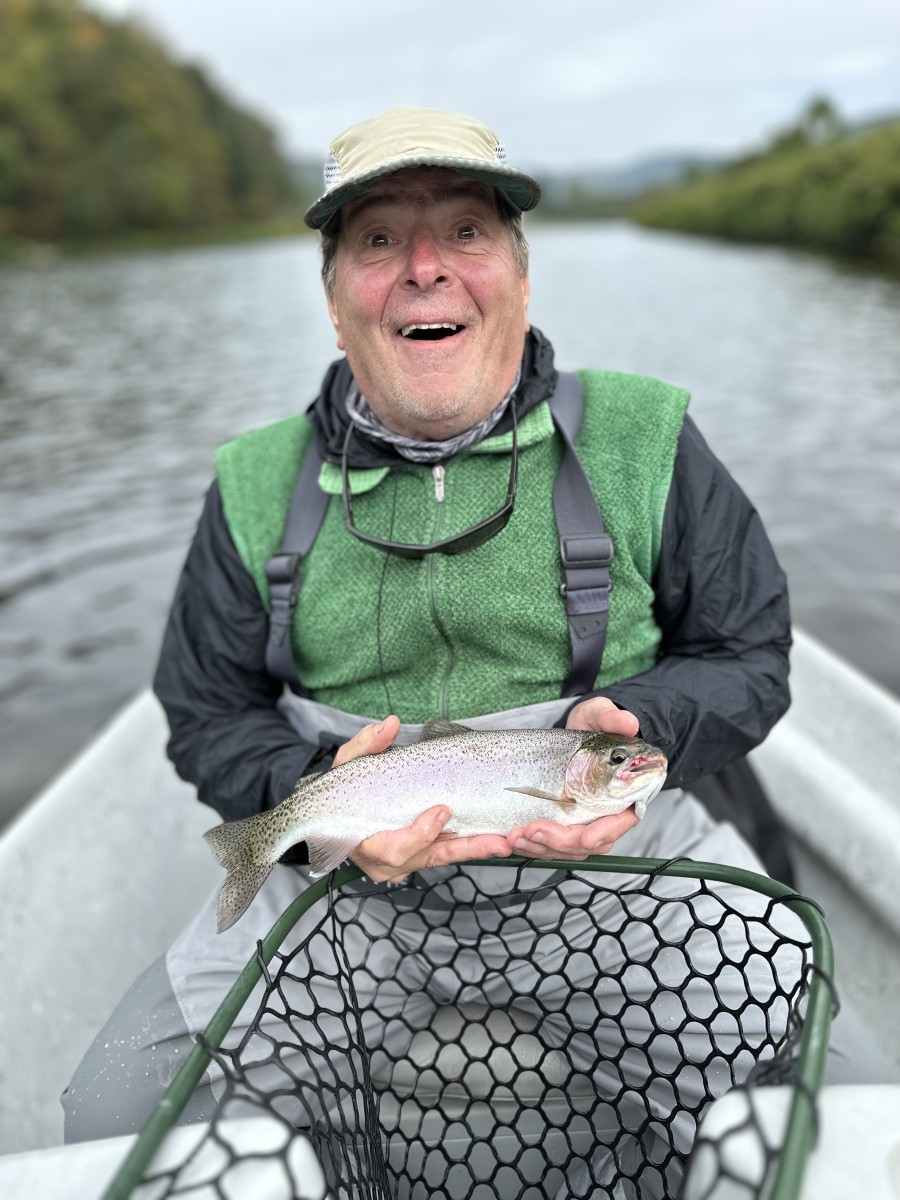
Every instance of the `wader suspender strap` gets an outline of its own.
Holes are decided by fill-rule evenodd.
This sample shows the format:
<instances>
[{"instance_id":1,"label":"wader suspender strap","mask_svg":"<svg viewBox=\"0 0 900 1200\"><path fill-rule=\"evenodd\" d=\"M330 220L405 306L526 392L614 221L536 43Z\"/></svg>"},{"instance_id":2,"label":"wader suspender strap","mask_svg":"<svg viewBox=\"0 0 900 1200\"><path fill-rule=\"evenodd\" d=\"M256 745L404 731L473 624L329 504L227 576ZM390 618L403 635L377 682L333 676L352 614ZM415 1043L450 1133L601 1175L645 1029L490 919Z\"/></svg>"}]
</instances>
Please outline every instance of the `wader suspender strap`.
<instances>
[{"instance_id":1,"label":"wader suspender strap","mask_svg":"<svg viewBox=\"0 0 900 1200\"><path fill-rule=\"evenodd\" d=\"M271 607L265 659L267 671L290 685L302 695L306 694L298 678L292 652L290 630L302 580L299 563L310 551L321 526L330 498L318 485L318 477L323 463L314 439L308 449L301 468L284 529L281 553L268 558L264 571L269 584Z\"/></svg>"},{"instance_id":2,"label":"wader suspender strap","mask_svg":"<svg viewBox=\"0 0 900 1200\"><path fill-rule=\"evenodd\" d=\"M550 402L552 415L565 443L565 451L554 482L553 499L564 577L560 590L567 615L572 653L572 666L561 691L561 697L574 697L592 690L601 665L607 631L611 564L613 556L612 541L606 531L593 489L574 448L574 440L581 425L583 414L583 397L579 377L571 372L559 372L556 391Z\"/></svg>"},{"instance_id":3,"label":"wader suspender strap","mask_svg":"<svg viewBox=\"0 0 900 1200\"><path fill-rule=\"evenodd\" d=\"M582 422L583 399L579 378L573 373L559 372L557 388L549 403L554 420L564 440L565 450L554 484L553 498L564 577L560 590L567 614L572 652L572 667L560 693L562 697L576 696L592 690L600 668L606 636L613 546L605 530L594 492L572 445ZM330 497L317 486L322 460L313 440L302 465L284 529L281 552L267 560L265 571L271 594L270 632L266 650L266 667L270 674L288 683L300 695L306 694L297 676L291 649L290 627L302 580L299 566L318 534Z\"/></svg>"}]
</instances>

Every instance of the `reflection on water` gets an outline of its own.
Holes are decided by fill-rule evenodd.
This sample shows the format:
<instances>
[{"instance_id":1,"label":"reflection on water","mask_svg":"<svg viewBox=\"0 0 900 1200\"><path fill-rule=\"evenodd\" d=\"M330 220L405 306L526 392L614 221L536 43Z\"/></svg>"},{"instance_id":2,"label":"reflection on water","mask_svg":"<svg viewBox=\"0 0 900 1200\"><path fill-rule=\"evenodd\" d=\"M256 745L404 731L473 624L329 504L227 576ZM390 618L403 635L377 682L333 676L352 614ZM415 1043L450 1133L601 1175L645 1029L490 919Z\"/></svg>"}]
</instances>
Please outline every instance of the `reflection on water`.
<instances>
[{"instance_id":1,"label":"reflection on water","mask_svg":"<svg viewBox=\"0 0 900 1200\"><path fill-rule=\"evenodd\" d=\"M10 813L128 696L150 677L169 596L211 472L214 447L240 431L305 407L336 350L318 279L317 247L311 238L278 243L64 261L42 268L0 267L0 750L4 763L3 806ZM729 246L613 225L532 227L532 319L553 339L561 366L597 366L661 376L691 389L693 413L710 442L759 505L790 574L797 620L899 691L897 555L900 361L900 283L803 254Z\"/></svg>"}]
</instances>

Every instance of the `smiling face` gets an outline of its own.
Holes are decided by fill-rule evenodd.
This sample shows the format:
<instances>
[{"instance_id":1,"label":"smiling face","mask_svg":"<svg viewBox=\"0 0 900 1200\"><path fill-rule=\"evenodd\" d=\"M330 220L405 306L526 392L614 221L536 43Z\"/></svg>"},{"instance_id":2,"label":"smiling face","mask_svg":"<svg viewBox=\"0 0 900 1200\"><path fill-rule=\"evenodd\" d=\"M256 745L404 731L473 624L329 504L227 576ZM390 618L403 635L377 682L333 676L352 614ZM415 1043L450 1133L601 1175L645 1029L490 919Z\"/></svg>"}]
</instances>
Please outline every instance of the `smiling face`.
<instances>
[{"instance_id":1,"label":"smiling face","mask_svg":"<svg viewBox=\"0 0 900 1200\"><path fill-rule=\"evenodd\" d=\"M420 439L442 439L473 426L497 406L516 378L527 328L528 279L519 274L510 229L500 214L491 188L445 169L425 167L402 170L382 180L343 209L335 263L334 287L328 301L331 318L360 390L381 420L395 432Z\"/></svg>"}]
</instances>

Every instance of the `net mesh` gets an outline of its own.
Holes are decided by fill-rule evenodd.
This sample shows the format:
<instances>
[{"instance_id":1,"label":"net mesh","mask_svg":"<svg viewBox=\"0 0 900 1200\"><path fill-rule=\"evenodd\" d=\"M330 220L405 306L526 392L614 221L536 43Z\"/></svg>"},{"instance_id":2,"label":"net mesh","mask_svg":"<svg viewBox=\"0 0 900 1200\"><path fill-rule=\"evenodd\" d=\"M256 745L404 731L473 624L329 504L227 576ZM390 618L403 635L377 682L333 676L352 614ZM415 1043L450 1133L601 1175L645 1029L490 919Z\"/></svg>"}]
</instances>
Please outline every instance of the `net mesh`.
<instances>
[{"instance_id":1,"label":"net mesh","mask_svg":"<svg viewBox=\"0 0 900 1200\"><path fill-rule=\"evenodd\" d=\"M390 888L358 878L328 892L303 915L267 966L259 959L263 977L221 1049L210 1049L222 1099L214 1120L174 1162L155 1161L139 1192L140 1198L258 1196L376 1200L477 1200L602 1197L642 1200L713 1197L723 1177L746 1189L728 1195L760 1197L780 1148L753 1113L753 1091L760 1083L793 1078L813 960L807 928L782 898L696 877L595 873L521 864L513 871L496 867L443 868ZM755 1163L746 1181L729 1164L728 1137L697 1138L698 1122L712 1100L736 1089L750 1098L727 1136L754 1137ZM684 1175L695 1141L700 1168ZM267 1191L259 1191L262 1168L268 1172Z\"/></svg>"}]
</instances>

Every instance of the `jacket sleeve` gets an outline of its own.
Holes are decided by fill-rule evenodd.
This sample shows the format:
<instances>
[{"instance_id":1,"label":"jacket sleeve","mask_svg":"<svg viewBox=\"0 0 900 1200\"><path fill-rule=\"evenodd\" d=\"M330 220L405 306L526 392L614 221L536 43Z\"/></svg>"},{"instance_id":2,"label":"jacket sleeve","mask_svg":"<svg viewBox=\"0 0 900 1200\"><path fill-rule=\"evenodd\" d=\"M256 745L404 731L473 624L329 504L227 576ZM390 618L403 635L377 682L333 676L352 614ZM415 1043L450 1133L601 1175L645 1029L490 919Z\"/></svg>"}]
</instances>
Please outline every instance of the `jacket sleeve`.
<instances>
[{"instance_id":1,"label":"jacket sleeve","mask_svg":"<svg viewBox=\"0 0 900 1200\"><path fill-rule=\"evenodd\" d=\"M302 775L329 767L337 746L305 744L276 707L283 686L265 670L265 647L268 634L267 616L256 586L237 553L223 514L218 487L212 484L176 590L164 636L153 688L167 715L171 734L167 751L180 776L197 785L199 798L228 820L249 816L274 806L289 795Z\"/></svg>"},{"instance_id":2,"label":"jacket sleeve","mask_svg":"<svg viewBox=\"0 0 900 1200\"><path fill-rule=\"evenodd\" d=\"M688 417L681 433L663 524L661 554L655 582L655 616L663 634L658 661L648 672L597 691L638 716L642 735L669 755L668 786L683 787L739 758L761 742L789 705L790 617L787 584L757 512Z\"/></svg>"}]
</instances>

